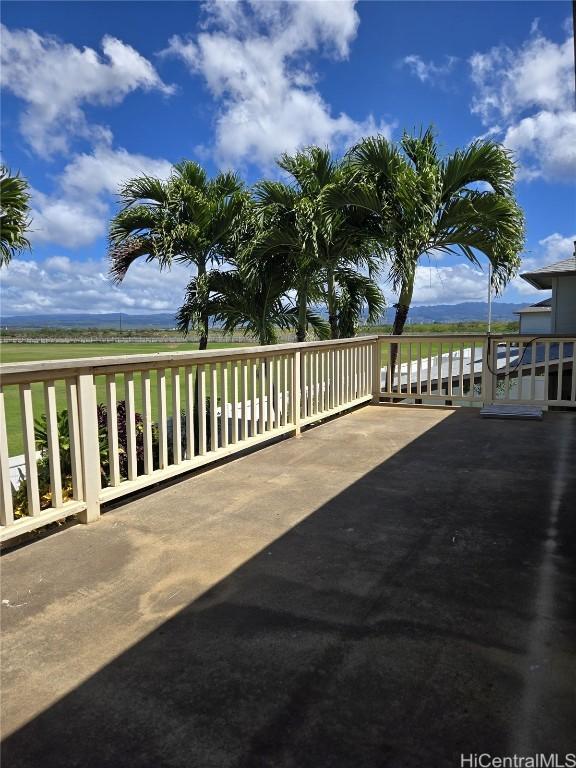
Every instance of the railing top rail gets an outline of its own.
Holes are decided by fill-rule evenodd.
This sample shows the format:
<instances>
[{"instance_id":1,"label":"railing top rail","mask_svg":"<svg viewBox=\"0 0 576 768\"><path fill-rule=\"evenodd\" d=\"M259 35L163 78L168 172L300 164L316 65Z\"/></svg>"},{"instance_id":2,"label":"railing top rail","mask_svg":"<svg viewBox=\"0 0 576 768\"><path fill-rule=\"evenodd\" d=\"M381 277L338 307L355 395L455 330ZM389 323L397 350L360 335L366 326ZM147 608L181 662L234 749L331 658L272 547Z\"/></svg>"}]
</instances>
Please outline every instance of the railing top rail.
<instances>
[{"instance_id":1,"label":"railing top rail","mask_svg":"<svg viewBox=\"0 0 576 768\"><path fill-rule=\"evenodd\" d=\"M176 367L197 364L214 363L286 354L298 350L307 350L319 348L330 348L335 346L359 344L377 340L377 335L333 340L220 349L216 350L174 352L96 357L1 364L0 369L1 383L5 385L18 383L49 380L66 378L81 374L103 375L117 372Z\"/></svg>"},{"instance_id":2,"label":"railing top rail","mask_svg":"<svg viewBox=\"0 0 576 768\"><path fill-rule=\"evenodd\" d=\"M438 340L445 341L456 340L460 341L486 339L486 334L473 333L465 334L426 333L424 334L414 334L388 335L382 334L377 337L382 341L398 343L403 342L431 341Z\"/></svg>"},{"instance_id":3,"label":"railing top rail","mask_svg":"<svg viewBox=\"0 0 576 768\"><path fill-rule=\"evenodd\" d=\"M536 340L541 341L549 340L556 341L566 341L571 342L576 340L576 335L543 333L539 334L532 333L526 334L504 332L502 333L456 333L452 334L438 333L415 334L387 335L382 334L378 336L379 340L393 343L427 341L441 341L447 343L451 341L484 340L488 339L505 341L518 339L524 341Z\"/></svg>"}]
</instances>

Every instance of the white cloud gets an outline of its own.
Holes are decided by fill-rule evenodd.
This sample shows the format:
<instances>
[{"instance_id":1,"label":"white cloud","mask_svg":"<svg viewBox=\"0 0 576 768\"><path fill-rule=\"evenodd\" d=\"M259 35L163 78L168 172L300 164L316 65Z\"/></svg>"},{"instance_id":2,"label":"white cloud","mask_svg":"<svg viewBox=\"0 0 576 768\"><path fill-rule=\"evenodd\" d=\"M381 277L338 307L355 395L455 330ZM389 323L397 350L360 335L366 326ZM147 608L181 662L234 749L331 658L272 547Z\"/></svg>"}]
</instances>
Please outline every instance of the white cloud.
<instances>
[{"instance_id":1,"label":"white cloud","mask_svg":"<svg viewBox=\"0 0 576 768\"><path fill-rule=\"evenodd\" d=\"M445 56L445 61L441 64L436 64L433 60L427 61L423 60L419 55L412 54L403 58L401 64L407 67L421 82L444 86L448 75L452 72L458 59L452 56Z\"/></svg>"},{"instance_id":2,"label":"white cloud","mask_svg":"<svg viewBox=\"0 0 576 768\"><path fill-rule=\"evenodd\" d=\"M101 145L92 152L75 155L73 161L66 165L60 178L60 185L65 193L72 195L78 193L96 195L105 192L117 194L121 183L133 177L145 174L159 177L164 179L168 177L172 165L166 160L153 158L140 154L133 154L122 148L114 149Z\"/></svg>"},{"instance_id":3,"label":"white cloud","mask_svg":"<svg viewBox=\"0 0 576 768\"><path fill-rule=\"evenodd\" d=\"M545 37L534 23L529 39L516 50L506 46L495 47L485 53L476 53L470 58L471 76L476 90L472 103L472 111L478 114L491 135L502 134L504 144L514 150L521 164L521 178L528 179L539 177L550 180L567 181L576 177L576 118L573 112L573 91L574 63L573 42L571 32L563 43L557 43Z\"/></svg>"},{"instance_id":4,"label":"white cloud","mask_svg":"<svg viewBox=\"0 0 576 768\"><path fill-rule=\"evenodd\" d=\"M576 239L576 232L569 236L565 236L559 233L554 233L540 240L537 248L534 252L524 256L520 269L520 274L533 271L556 262L561 261L572 256L574 252L574 242ZM516 289L519 294L530 296L542 295L542 292L532 286L518 275L511 283L511 287Z\"/></svg>"},{"instance_id":5,"label":"white cloud","mask_svg":"<svg viewBox=\"0 0 576 768\"><path fill-rule=\"evenodd\" d=\"M417 267L415 279L413 301L417 304L455 304L467 301L486 301L487 287L487 273L469 264L463 263L450 266L421 265Z\"/></svg>"},{"instance_id":6,"label":"white cloud","mask_svg":"<svg viewBox=\"0 0 576 768\"><path fill-rule=\"evenodd\" d=\"M143 262L134 263L121 286L112 285L108 276L108 263L104 260L73 261L64 256L57 255L41 261L30 259L15 259L7 268L0 270L0 289L2 293L2 314L69 313L86 312L90 313L123 312L139 313L163 311L172 312L176 310L183 299L185 287L191 275L190 269L176 263L170 271L160 272L156 264Z\"/></svg>"},{"instance_id":7,"label":"white cloud","mask_svg":"<svg viewBox=\"0 0 576 768\"><path fill-rule=\"evenodd\" d=\"M576 112L554 112L543 111L532 117L526 117L507 129L503 142L518 155L524 162L520 169L519 178L531 179L540 177L573 183L576 179Z\"/></svg>"},{"instance_id":8,"label":"white cloud","mask_svg":"<svg viewBox=\"0 0 576 768\"><path fill-rule=\"evenodd\" d=\"M75 248L90 244L105 233L107 208L106 204L100 199L64 198L58 193L53 196L46 195L37 190L32 190L32 199L31 226L29 236L33 244L51 242L67 248Z\"/></svg>"},{"instance_id":9,"label":"white cloud","mask_svg":"<svg viewBox=\"0 0 576 768\"><path fill-rule=\"evenodd\" d=\"M50 196L33 189L32 196L32 220L30 237L33 243L53 243L63 247L72 248L88 245L105 234L110 215L109 196L117 194L120 184L131 177L147 174L165 178L169 175L171 166L168 161L130 153L121 148L115 150L102 144L90 153L77 154L65 167L58 179L55 192Z\"/></svg>"},{"instance_id":10,"label":"white cloud","mask_svg":"<svg viewBox=\"0 0 576 768\"><path fill-rule=\"evenodd\" d=\"M95 50L86 47L81 49L52 37L44 37L31 30L11 30L2 25L1 84L26 103L26 108L20 118L21 133L38 154L47 155L68 151L70 136L78 136L99 141L112 138L110 132L105 127L89 124L82 108L84 104L101 105L117 105L131 92L138 89L157 90L165 94L173 93L173 87L164 84L152 64L132 47L113 37L106 35L102 41L103 58Z\"/></svg>"},{"instance_id":11,"label":"white cloud","mask_svg":"<svg viewBox=\"0 0 576 768\"><path fill-rule=\"evenodd\" d=\"M390 126L369 116L359 122L343 112L335 117L315 86L316 77L306 57L317 52L345 59L357 30L359 19L354 7L354 0L341 0L280 3L252 2L238 3L214 0L204 6L208 14L205 30L194 38L172 37L165 53L180 57L193 73L203 77L210 92L220 106L216 120L214 153L221 165L244 161L268 167L280 153L312 144L335 147L343 146L368 133L380 132L389 135Z\"/></svg>"}]
</instances>

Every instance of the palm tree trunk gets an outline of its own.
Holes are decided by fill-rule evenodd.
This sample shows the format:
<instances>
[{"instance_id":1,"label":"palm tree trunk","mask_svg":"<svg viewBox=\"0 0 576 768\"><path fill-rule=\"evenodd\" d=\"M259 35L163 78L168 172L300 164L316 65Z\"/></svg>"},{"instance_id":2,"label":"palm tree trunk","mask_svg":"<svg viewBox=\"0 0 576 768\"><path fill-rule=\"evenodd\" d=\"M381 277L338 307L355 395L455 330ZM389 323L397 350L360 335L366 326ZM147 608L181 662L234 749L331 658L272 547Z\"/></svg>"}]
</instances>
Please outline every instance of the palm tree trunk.
<instances>
[{"instance_id":1,"label":"palm tree trunk","mask_svg":"<svg viewBox=\"0 0 576 768\"><path fill-rule=\"evenodd\" d=\"M298 292L298 321L296 338L297 342L303 342L306 340L307 326L307 298L306 293L303 289Z\"/></svg>"},{"instance_id":2,"label":"palm tree trunk","mask_svg":"<svg viewBox=\"0 0 576 768\"><path fill-rule=\"evenodd\" d=\"M207 307L201 312L201 326L198 349L201 351L207 350L209 319ZM197 267L199 283L201 277L205 276L206 272L206 264L204 260L199 260Z\"/></svg>"},{"instance_id":3,"label":"palm tree trunk","mask_svg":"<svg viewBox=\"0 0 576 768\"><path fill-rule=\"evenodd\" d=\"M331 338L335 339L339 338L338 320L336 295L334 281L334 275L332 269L328 269L327 274L327 301L329 317L329 322L331 330Z\"/></svg>"},{"instance_id":4,"label":"palm tree trunk","mask_svg":"<svg viewBox=\"0 0 576 768\"><path fill-rule=\"evenodd\" d=\"M207 349L208 341L208 327L209 319L207 313L203 314L202 321L202 326L199 340L199 344L198 349L202 351Z\"/></svg>"},{"instance_id":5,"label":"palm tree trunk","mask_svg":"<svg viewBox=\"0 0 576 768\"><path fill-rule=\"evenodd\" d=\"M414 276L402 281L400 294L398 302L395 306L396 310L393 326L392 334L396 336L402 335L408 315L412 298L414 286ZM393 388L395 371L398 355L398 344L392 344L390 350L390 383Z\"/></svg>"}]
</instances>

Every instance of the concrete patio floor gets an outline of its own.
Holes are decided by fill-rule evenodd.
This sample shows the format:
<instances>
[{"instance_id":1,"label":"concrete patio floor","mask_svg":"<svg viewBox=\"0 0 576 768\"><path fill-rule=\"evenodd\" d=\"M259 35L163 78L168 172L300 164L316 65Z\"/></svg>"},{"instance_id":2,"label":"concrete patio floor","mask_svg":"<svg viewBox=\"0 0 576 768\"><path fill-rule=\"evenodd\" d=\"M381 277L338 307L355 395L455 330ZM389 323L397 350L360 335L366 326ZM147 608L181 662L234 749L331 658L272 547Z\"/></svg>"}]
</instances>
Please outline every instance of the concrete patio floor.
<instances>
[{"instance_id":1,"label":"concrete patio floor","mask_svg":"<svg viewBox=\"0 0 576 768\"><path fill-rule=\"evenodd\" d=\"M2 556L3 754L6 766L34 768L183 767L374 768L378 766L460 766L460 753L524 754L576 752L576 416L549 412L542 422L483 421L476 410L407 409L369 406L308 431L299 439L290 439L116 507L91 526L76 525Z\"/></svg>"}]
</instances>

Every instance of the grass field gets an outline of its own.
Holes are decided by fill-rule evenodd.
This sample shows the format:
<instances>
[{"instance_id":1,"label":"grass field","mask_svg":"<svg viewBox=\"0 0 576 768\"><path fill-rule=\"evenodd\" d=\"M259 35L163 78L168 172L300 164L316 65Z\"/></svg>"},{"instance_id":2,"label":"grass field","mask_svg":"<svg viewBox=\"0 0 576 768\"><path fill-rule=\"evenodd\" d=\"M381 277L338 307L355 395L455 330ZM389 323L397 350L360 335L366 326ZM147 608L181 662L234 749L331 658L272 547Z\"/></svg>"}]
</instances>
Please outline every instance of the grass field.
<instances>
[{"instance_id":1,"label":"grass field","mask_svg":"<svg viewBox=\"0 0 576 768\"><path fill-rule=\"evenodd\" d=\"M30 361L83 358L113 355L148 354L177 351L196 351L196 345L188 343L157 343L63 344L4 344L0 350L0 362L5 363L26 362ZM21 454L23 450L22 429L18 389L15 385L4 387L9 454L12 456ZM35 419L44 414L44 393L42 384L32 384ZM66 408L66 394L64 381L58 381L56 385L57 405L59 411ZM151 376L151 382L153 419L157 418L157 399L156 376ZM96 377L98 403L106 401L104 377ZM137 411L141 409L141 390L139 377L135 377L135 395ZM118 400L123 399L124 386L123 375L116 376ZM172 394L171 377L167 376L166 380L167 398L169 413ZM235 345L220 343L209 344L209 349L228 348ZM183 403L184 393L184 383L181 375L181 397ZM209 395L209 381L207 389Z\"/></svg>"}]
</instances>

